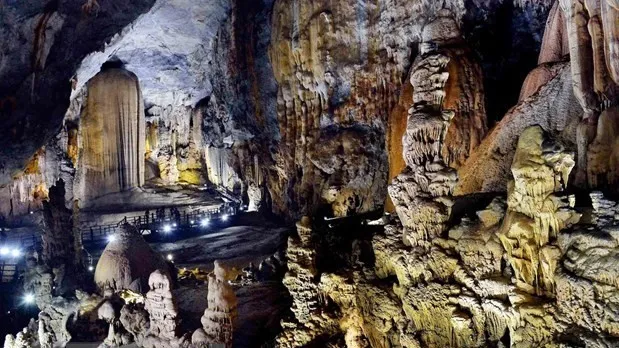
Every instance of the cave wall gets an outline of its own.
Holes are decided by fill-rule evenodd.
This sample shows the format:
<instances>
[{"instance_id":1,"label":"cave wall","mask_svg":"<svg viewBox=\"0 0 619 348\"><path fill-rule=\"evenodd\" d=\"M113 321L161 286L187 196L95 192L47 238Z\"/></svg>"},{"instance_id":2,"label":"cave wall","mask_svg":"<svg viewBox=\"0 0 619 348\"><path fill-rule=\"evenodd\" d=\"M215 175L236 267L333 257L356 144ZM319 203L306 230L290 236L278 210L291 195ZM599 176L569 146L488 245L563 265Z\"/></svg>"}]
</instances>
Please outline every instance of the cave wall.
<instances>
[{"instance_id":1,"label":"cave wall","mask_svg":"<svg viewBox=\"0 0 619 348\"><path fill-rule=\"evenodd\" d=\"M82 8L83 0L68 1L4 1L0 7L0 44L2 48L0 55L0 102L0 128L8 132L0 139L0 183L5 184L23 168L37 150L58 133L70 101L71 89L71 80L78 66L87 54L102 48L107 41L141 15L149 10L154 4L153 0L125 1L104 1L99 5L96 15L87 13Z\"/></svg>"},{"instance_id":2,"label":"cave wall","mask_svg":"<svg viewBox=\"0 0 619 348\"><path fill-rule=\"evenodd\" d=\"M294 1L215 1L206 6L175 1L160 1L142 15L138 14L126 19L131 25L117 28L99 52L76 45L81 55L71 67L57 68L72 76L71 108L81 108L85 84L112 55L126 63L126 68L136 74L142 87L147 119L147 177L168 184L179 182L197 184L210 182L241 194L250 188L272 203L273 211L293 218L325 207L341 215L380 209L387 197L384 185L398 172L404 119L413 94L406 90L409 68L419 51L420 28L442 6L450 8L457 18L474 59L479 59L486 89L492 97L497 85L512 86L519 78L501 75L510 70L526 70L537 53L542 34L541 27L550 8L549 2L512 2L450 1L443 3L416 1L409 4L385 1L375 3L346 1L337 3ZM48 31L60 26L81 25L88 34L124 8L107 3L91 14L80 7L79 20L62 21L66 3L49 18ZM69 157L75 167L75 144L68 150L79 112L67 112L64 125L57 116L51 135L60 132L64 149L49 155L58 158ZM44 8L11 3L1 11L8 22L17 22L24 28L30 21L15 14L28 8L32 17L37 18ZM23 168L27 158L14 163L18 155L3 162L13 176ZM494 97L487 104L490 122L499 117L501 108ZM12 142L11 146L30 146L36 149L52 138L35 136L37 146L27 145L34 140ZM486 35L496 33L507 38L498 51ZM44 35L50 52L62 48L51 41L59 35L51 33ZM370 140L375 148L362 150L353 148L356 142ZM7 94L2 110L22 105ZM54 74L58 73L52 60L37 59ZM21 47L8 50L10 54L26 56ZM4 84L18 81L13 70ZM500 93L511 101L517 98L513 92ZM329 157L331 152L339 154L334 162ZM42 113L31 108L32 117ZM32 199L23 197L15 200L25 202Z\"/></svg>"}]
</instances>

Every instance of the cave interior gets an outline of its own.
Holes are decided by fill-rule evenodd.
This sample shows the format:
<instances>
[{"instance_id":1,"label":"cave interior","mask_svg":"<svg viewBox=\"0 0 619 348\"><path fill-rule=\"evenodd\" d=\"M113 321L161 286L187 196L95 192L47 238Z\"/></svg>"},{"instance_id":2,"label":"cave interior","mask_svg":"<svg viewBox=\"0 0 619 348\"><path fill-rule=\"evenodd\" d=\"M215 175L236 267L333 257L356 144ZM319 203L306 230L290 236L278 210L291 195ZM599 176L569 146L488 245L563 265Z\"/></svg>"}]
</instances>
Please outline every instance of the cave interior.
<instances>
[{"instance_id":1,"label":"cave interior","mask_svg":"<svg viewBox=\"0 0 619 348\"><path fill-rule=\"evenodd\" d=\"M125 347L155 348L278 347L418 348L423 347L619 347L619 0L0 0L0 343L4 348Z\"/></svg>"}]
</instances>

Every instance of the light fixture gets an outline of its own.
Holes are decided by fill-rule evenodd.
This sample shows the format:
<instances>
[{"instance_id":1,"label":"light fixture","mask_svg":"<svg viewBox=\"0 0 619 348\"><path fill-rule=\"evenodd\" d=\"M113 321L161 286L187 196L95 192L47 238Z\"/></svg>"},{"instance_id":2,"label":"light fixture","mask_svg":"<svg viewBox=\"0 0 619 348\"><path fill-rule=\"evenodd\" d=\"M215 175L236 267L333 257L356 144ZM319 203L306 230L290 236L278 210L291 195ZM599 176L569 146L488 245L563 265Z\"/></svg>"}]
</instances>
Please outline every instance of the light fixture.
<instances>
[{"instance_id":1,"label":"light fixture","mask_svg":"<svg viewBox=\"0 0 619 348\"><path fill-rule=\"evenodd\" d=\"M94 271L94 268L91 264L88 268L89 273L90 272Z\"/></svg>"},{"instance_id":2,"label":"light fixture","mask_svg":"<svg viewBox=\"0 0 619 348\"><path fill-rule=\"evenodd\" d=\"M31 304L35 302L35 296L31 293L27 293L23 298L23 302L27 304Z\"/></svg>"},{"instance_id":3,"label":"light fixture","mask_svg":"<svg viewBox=\"0 0 619 348\"><path fill-rule=\"evenodd\" d=\"M196 222L193 220L191 220L190 223L192 225Z\"/></svg>"},{"instance_id":4,"label":"light fixture","mask_svg":"<svg viewBox=\"0 0 619 348\"><path fill-rule=\"evenodd\" d=\"M10 249L7 247L4 247L0 248L0 255L3 256L8 255L10 253Z\"/></svg>"},{"instance_id":5,"label":"light fixture","mask_svg":"<svg viewBox=\"0 0 619 348\"><path fill-rule=\"evenodd\" d=\"M209 225L210 221L210 219L209 218L205 218L201 220L200 225L203 227L205 227Z\"/></svg>"},{"instance_id":6,"label":"light fixture","mask_svg":"<svg viewBox=\"0 0 619 348\"><path fill-rule=\"evenodd\" d=\"M115 242L117 238L116 235L112 234L113 235L109 235L107 238L109 243Z\"/></svg>"},{"instance_id":7,"label":"light fixture","mask_svg":"<svg viewBox=\"0 0 619 348\"><path fill-rule=\"evenodd\" d=\"M172 254L168 254L167 257L168 260L171 261L173 260L173 255Z\"/></svg>"},{"instance_id":8,"label":"light fixture","mask_svg":"<svg viewBox=\"0 0 619 348\"><path fill-rule=\"evenodd\" d=\"M177 227L177 223L173 223L173 227Z\"/></svg>"},{"instance_id":9,"label":"light fixture","mask_svg":"<svg viewBox=\"0 0 619 348\"><path fill-rule=\"evenodd\" d=\"M223 221L227 221L229 217L228 214L224 214L221 216L221 220Z\"/></svg>"},{"instance_id":10,"label":"light fixture","mask_svg":"<svg viewBox=\"0 0 619 348\"><path fill-rule=\"evenodd\" d=\"M172 226L167 224L163 226L163 232L166 233L170 233L172 230Z\"/></svg>"},{"instance_id":11,"label":"light fixture","mask_svg":"<svg viewBox=\"0 0 619 348\"><path fill-rule=\"evenodd\" d=\"M34 212L32 211L28 212L31 214L34 214Z\"/></svg>"},{"instance_id":12,"label":"light fixture","mask_svg":"<svg viewBox=\"0 0 619 348\"><path fill-rule=\"evenodd\" d=\"M20 250L16 248L11 250L11 256L15 258L19 257L20 255L21 257L21 250Z\"/></svg>"}]
</instances>

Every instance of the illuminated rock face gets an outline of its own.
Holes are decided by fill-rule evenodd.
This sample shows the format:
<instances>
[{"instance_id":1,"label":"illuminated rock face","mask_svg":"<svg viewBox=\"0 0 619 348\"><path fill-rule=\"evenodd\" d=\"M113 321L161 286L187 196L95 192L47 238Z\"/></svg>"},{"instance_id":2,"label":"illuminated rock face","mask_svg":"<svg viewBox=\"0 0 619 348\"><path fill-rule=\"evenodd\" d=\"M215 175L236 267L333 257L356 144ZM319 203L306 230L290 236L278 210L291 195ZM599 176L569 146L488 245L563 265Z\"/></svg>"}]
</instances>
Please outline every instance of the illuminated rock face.
<instances>
[{"instance_id":1,"label":"illuminated rock face","mask_svg":"<svg viewBox=\"0 0 619 348\"><path fill-rule=\"evenodd\" d=\"M137 188L143 185L144 181L145 128L144 109L138 78L130 72L119 68L105 68L88 83L88 92L85 110L82 116L80 127L82 134L82 149L80 157L80 167L82 179L83 200L86 200L111 193Z\"/></svg>"},{"instance_id":2,"label":"illuminated rock face","mask_svg":"<svg viewBox=\"0 0 619 348\"><path fill-rule=\"evenodd\" d=\"M457 181L456 168L465 161L471 151L476 148L486 132L486 123L483 105L483 91L479 69L467 55L462 43L456 23L449 12L441 12L440 16L423 29L422 56L413 64L410 81L413 87L413 104L409 112L406 131L403 141L403 156L407 167L399 177L395 179L390 187L389 192L397 213L410 235L405 237L406 243L416 245L441 234L450 212L451 204L446 197L452 194Z\"/></svg>"},{"instance_id":3,"label":"illuminated rock face","mask_svg":"<svg viewBox=\"0 0 619 348\"><path fill-rule=\"evenodd\" d=\"M526 129L520 137L512 167L513 180L508 186L508 210L499 236L513 270L516 286L528 293L552 297L555 293L554 277L561 255L560 249L556 243L559 232L579 221L580 216L570 209L570 204L566 199L555 194L567 188L569 175L575 164L572 154L564 153L562 147L545 141L542 127L532 127Z\"/></svg>"}]
</instances>

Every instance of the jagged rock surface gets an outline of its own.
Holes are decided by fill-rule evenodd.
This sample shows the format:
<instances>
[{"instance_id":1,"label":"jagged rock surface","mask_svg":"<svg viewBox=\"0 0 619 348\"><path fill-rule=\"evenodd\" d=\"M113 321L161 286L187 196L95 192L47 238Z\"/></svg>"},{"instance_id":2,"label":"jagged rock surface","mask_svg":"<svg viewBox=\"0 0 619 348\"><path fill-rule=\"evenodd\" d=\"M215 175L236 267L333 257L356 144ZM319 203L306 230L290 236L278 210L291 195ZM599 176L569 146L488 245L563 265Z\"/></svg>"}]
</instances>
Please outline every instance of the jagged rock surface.
<instances>
[{"instance_id":1,"label":"jagged rock surface","mask_svg":"<svg viewBox=\"0 0 619 348\"><path fill-rule=\"evenodd\" d=\"M535 93L515 106L491 131L478 148L474 151L466 162L458 171L459 181L455 189L455 195L462 195L480 192L506 192L510 174L510 168L520 134L527 128L531 126L539 125L547 132L562 140L571 149L576 149L576 130L582 111L574 96L571 85L571 76L569 64L558 63L548 66L553 77Z\"/></svg>"}]
</instances>

